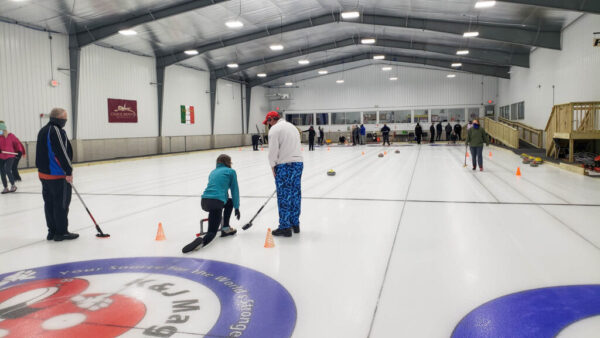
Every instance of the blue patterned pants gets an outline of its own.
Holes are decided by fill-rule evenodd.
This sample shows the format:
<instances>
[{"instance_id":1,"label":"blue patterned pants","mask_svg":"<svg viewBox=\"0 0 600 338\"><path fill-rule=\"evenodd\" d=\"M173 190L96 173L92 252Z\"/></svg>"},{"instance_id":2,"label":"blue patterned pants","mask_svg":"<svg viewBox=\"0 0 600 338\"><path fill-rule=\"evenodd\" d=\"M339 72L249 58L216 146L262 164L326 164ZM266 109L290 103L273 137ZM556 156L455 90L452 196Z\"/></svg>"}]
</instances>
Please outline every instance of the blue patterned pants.
<instances>
[{"instance_id":1,"label":"blue patterned pants","mask_svg":"<svg viewBox=\"0 0 600 338\"><path fill-rule=\"evenodd\" d=\"M279 214L279 228L285 229L290 227L299 225L299 218L301 210L301 179L303 168L303 162L293 162L291 163L286 163L275 166L275 176Z\"/></svg>"}]
</instances>

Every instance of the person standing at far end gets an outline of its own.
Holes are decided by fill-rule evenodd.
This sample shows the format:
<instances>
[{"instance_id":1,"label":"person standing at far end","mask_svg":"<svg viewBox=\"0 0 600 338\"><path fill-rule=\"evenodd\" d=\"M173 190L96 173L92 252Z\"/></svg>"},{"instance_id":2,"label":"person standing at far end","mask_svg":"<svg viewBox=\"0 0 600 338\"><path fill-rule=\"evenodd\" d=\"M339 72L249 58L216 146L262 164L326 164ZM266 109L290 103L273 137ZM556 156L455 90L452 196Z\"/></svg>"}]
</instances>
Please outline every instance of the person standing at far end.
<instances>
[{"instance_id":1,"label":"person standing at far end","mask_svg":"<svg viewBox=\"0 0 600 338\"><path fill-rule=\"evenodd\" d=\"M314 151L314 144L316 133L313 126L310 126L308 130L302 131L304 132L308 132L309 147L309 151Z\"/></svg>"},{"instance_id":2,"label":"person standing at far end","mask_svg":"<svg viewBox=\"0 0 600 338\"><path fill-rule=\"evenodd\" d=\"M253 151L256 151L260 150L258 148L260 136L257 134L253 134L252 137L252 141Z\"/></svg>"},{"instance_id":3,"label":"person standing at far end","mask_svg":"<svg viewBox=\"0 0 600 338\"><path fill-rule=\"evenodd\" d=\"M385 123L384 125L381 129L383 141L382 145L385 146L386 143L386 141L389 147L390 145L389 137L390 129Z\"/></svg>"},{"instance_id":4,"label":"person standing at far end","mask_svg":"<svg viewBox=\"0 0 600 338\"><path fill-rule=\"evenodd\" d=\"M476 164L478 164L481 172L483 169L483 155L482 157L484 143L489 147L489 137L484 128L480 126L478 120L474 120L472 124L472 128L469 129L467 133L466 144L470 146L473 167L472 170L476 170Z\"/></svg>"},{"instance_id":5,"label":"person standing at far end","mask_svg":"<svg viewBox=\"0 0 600 338\"><path fill-rule=\"evenodd\" d=\"M38 170L38 175L42 184L42 195L44 202L44 209L48 231L47 240L59 241L76 239L80 235L68 232L68 219L69 207L71 200L73 176L72 160L73 154L71 144L64 129L68 116L66 110L59 108L53 108L50 114L50 121L38 132L36 154L36 166Z\"/></svg>"},{"instance_id":6,"label":"person standing at far end","mask_svg":"<svg viewBox=\"0 0 600 338\"><path fill-rule=\"evenodd\" d=\"M20 177L15 169L15 163L20 159L21 155L25 153L25 149L17 137L13 134L8 132L6 125L3 121L0 121L0 152L0 174L2 182L4 188L2 194L14 192L18 189L17 188L14 181L20 181ZM11 186L10 191L8 188L7 176Z\"/></svg>"},{"instance_id":7,"label":"person standing at far end","mask_svg":"<svg viewBox=\"0 0 600 338\"><path fill-rule=\"evenodd\" d=\"M415 128L415 135L417 143L420 145L421 143L423 133L421 125L420 125L418 121Z\"/></svg>"},{"instance_id":8,"label":"person standing at far end","mask_svg":"<svg viewBox=\"0 0 600 338\"><path fill-rule=\"evenodd\" d=\"M430 143L435 143L435 136L436 130L433 122L432 121L430 128Z\"/></svg>"},{"instance_id":9,"label":"person standing at far end","mask_svg":"<svg viewBox=\"0 0 600 338\"><path fill-rule=\"evenodd\" d=\"M323 127L319 127L319 138L318 143L321 147L324 143L324 138L325 136Z\"/></svg>"},{"instance_id":10,"label":"person standing at far end","mask_svg":"<svg viewBox=\"0 0 600 338\"><path fill-rule=\"evenodd\" d=\"M442 126L442 122L438 122L438 124L436 126L436 140L439 141L441 140L442 130L443 130Z\"/></svg>"},{"instance_id":11,"label":"person standing at far end","mask_svg":"<svg viewBox=\"0 0 600 338\"><path fill-rule=\"evenodd\" d=\"M448 122L445 128L445 131L446 141L450 141L450 137L453 129L449 122Z\"/></svg>"},{"instance_id":12,"label":"person standing at far end","mask_svg":"<svg viewBox=\"0 0 600 338\"><path fill-rule=\"evenodd\" d=\"M279 236L292 237L292 231L299 234L300 226L299 218L301 210L301 180L303 168L303 161L300 148L300 139L293 125L281 118L277 112L272 111L267 114L263 124L269 124L271 127L269 131L269 162L275 179L279 213L279 227L271 233L275 236Z\"/></svg>"},{"instance_id":13,"label":"person standing at far end","mask_svg":"<svg viewBox=\"0 0 600 338\"><path fill-rule=\"evenodd\" d=\"M364 125L362 124L361 123L360 130L360 143L361 145L365 145L366 135L366 129Z\"/></svg>"},{"instance_id":14,"label":"person standing at far end","mask_svg":"<svg viewBox=\"0 0 600 338\"><path fill-rule=\"evenodd\" d=\"M454 126L454 131L456 134L459 141L462 141L462 135L461 137L462 129L462 125L461 127L460 122L457 122Z\"/></svg>"}]
</instances>

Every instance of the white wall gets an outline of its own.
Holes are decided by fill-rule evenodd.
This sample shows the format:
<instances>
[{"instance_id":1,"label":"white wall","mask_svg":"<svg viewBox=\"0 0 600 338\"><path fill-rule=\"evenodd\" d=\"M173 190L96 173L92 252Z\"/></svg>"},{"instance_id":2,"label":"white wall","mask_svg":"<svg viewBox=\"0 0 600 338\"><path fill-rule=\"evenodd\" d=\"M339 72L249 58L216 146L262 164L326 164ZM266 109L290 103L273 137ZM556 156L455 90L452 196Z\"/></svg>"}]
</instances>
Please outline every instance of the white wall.
<instances>
[{"instance_id":1,"label":"white wall","mask_svg":"<svg viewBox=\"0 0 600 338\"><path fill-rule=\"evenodd\" d=\"M215 118L214 135L225 134L242 134L242 105L241 107L242 97L240 91L240 84L229 81L218 79L217 84Z\"/></svg>"},{"instance_id":2,"label":"white wall","mask_svg":"<svg viewBox=\"0 0 600 338\"><path fill-rule=\"evenodd\" d=\"M71 112L70 93L70 80L68 71L57 71L56 68L69 68L68 45L68 37L58 34L52 34L52 55L53 67L51 67L50 41L47 33L34 30L15 25L0 22L0 119L5 121L9 130L23 141L35 141L40 127L40 113L48 114L53 107L61 107ZM59 87L52 87L48 84L52 78L52 68L54 68L54 79L59 82ZM71 135L71 127L68 123L66 130ZM43 119L42 123L47 123L47 119Z\"/></svg>"},{"instance_id":3,"label":"white wall","mask_svg":"<svg viewBox=\"0 0 600 338\"><path fill-rule=\"evenodd\" d=\"M163 136L207 135L211 133L210 113L209 73L175 65L166 68L165 75L165 81L163 104L163 115L162 124ZM195 124L191 125L181 124L180 117L180 105L194 106L195 114Z\"/></svg>"},{"instance_id":4,"label":"white wall","mask_svg":"<svg viewBox=\"0 0 600 338\"><path fill-rule=\"evenodd\" d=\"M497 78L461 73L457 73L456 78L450 79L445 76L450 72L437 70L406 67L398 67L398 81L390 81L389 77L396 72L381 72L382 65L372 65L365 67L346 71L344 75L345 84L335 84L340 74L332 74L296 83L299 88L278 88L270 92L291 92L291 103L285 112L336 111L342 111L380 108L378 109L425 108L478 105L490 99L495 101L497 94ZM482 81L484 91L482 99Z\"/></svg>"},{"instance_id":5,"label":"white wall","mask_svg":"<svg viewBox=\"0 0 600 338\"><path fill-rule=\"evenodd\" d=\"M560 51L539 48L532 52L530 62L530 68L511 67L511 80L500 79L498 107L518 102L525 101L525 123L541 129L545 127L552 110L553 104L558 104L581 101L600 101L600 48L594 48L592 44L593 33L600 30L600 15L586 14L562 32L562 50ZM552 86L554 86L554 103Z\"/></svg>"},{"instance_id":6,"label":"white wall","mask_svg":"<svg viewBox=\"0 0 600 338\"><path fill-rule=\"evenodd\" d=\"M271 109L269 102L266 96L268 91L265 87L260 86L252 88L250 107L249 126L249 134L257 133L256 126L258 126L260 132L264 132L264 128L262 124L266 115Z\"/></svg>"},{"instance_id":7,"label":"white wall","mask_svg":"<svg viewBox=\"0 0 600 338\"><path fill-rule=\"evenodd\" d=\"M81 50L79 93L78 122L78 138L85 139L128 138L158 136L157 86L150 83L156 83L155 58L138 56L94 45L86 46ZM108 113L107 102L108 98L136 100L138 111L138 123L108 123Z\"/></svg>"}]
</instances>

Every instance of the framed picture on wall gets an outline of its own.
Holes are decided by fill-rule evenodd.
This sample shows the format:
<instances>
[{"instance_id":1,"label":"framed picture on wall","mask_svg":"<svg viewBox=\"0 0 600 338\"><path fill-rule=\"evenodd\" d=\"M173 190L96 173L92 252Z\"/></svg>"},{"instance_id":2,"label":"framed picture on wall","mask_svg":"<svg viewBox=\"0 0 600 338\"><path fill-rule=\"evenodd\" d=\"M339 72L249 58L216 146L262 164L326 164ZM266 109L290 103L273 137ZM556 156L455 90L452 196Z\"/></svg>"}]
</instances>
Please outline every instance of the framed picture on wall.
<instances>
[{"instance_id":1,"label":"framed picture on wall","mask_svg":"<svg viewBox=\"0 0 600 338\"><path fill-rule=\"evenodd\" d=\"M138 123L137 105L137 101L133 100L116 99L108 98L108 123Z\"/></svg>"}]
</instances>

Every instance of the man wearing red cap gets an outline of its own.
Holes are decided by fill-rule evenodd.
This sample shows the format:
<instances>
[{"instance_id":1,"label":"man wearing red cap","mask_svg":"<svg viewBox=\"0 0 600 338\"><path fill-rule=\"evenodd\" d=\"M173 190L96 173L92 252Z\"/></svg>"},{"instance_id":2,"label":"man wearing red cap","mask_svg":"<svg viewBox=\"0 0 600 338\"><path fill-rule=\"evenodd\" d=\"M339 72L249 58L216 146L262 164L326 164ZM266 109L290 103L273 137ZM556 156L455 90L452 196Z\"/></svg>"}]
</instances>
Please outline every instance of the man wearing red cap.
<instances>
[{"instance_id":1,"label":"man wearing red cap","mask_svg":"<svg viewBox=\"0 0 600 338\"><path fill-rule=\"evenodd\" d=\"M275 180L277 192L279 215L279 227L271 233L275 236L279 236L292 237L292 232L300 233L299 223L299 219L301 207L301 179L303 168L303 161L300 146L300 136L295 126L281 118L277 112L271 111L267 115L263 123L270 126L268 135L269 143L269 160Z\"/></svg>"}]
</instances>

